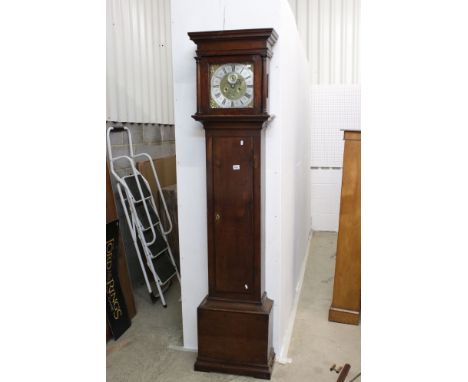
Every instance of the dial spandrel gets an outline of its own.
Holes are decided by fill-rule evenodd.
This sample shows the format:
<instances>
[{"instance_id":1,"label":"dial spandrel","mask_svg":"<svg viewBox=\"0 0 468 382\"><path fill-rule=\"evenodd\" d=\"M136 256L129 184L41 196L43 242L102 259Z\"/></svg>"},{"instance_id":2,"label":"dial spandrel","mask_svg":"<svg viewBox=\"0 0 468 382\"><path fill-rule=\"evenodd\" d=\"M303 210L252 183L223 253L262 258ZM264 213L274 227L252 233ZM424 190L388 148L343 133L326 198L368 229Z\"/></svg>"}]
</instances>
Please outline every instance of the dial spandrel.
<instances>
[{"instance_id":1,"label":"dial spandrel","mask_svg":"<svg viewBox=\"0 0 468 382\"><path fill-rule=\"evenodd\" d=\"M213 65L210 66L210 108L253 108L253 93L254 75L252 63L225 63L227 64Z\"/></svg>"}]
</instances>

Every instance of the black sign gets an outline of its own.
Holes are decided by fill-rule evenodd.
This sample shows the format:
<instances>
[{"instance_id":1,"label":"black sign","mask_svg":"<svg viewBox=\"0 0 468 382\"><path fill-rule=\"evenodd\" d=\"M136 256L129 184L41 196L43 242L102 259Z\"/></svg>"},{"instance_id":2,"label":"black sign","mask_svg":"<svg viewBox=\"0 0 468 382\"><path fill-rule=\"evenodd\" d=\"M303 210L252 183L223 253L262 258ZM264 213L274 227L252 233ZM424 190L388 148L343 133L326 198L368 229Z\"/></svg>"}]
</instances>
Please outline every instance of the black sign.
<instances>
[{"instance_id":1,"label":"black sign","mask_svg":"<svg viewBox=\"0 0 468 382\"><path fill-rule=\"evenodd\" d=\"M106 298L107 320L114 338L117 339L130 327L131 323L125 303L118 276L118 246L119 230L118 221L116 220L106 225Z\"/></svg>"}]
</instances>

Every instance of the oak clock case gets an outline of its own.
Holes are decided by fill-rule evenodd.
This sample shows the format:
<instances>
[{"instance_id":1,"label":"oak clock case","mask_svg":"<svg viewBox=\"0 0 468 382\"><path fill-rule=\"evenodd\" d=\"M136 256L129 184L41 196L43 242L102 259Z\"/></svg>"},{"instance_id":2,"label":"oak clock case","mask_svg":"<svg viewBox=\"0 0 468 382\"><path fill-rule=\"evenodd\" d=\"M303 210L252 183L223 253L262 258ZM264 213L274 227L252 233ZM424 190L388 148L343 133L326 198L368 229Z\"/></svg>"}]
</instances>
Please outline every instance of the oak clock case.
<instances>
[{"instance_id":1,"label":"oak clock case","mask_svg":"<svg viewBox=\"0 0 468 382\"><path fill-rule=\"evenodd\" d=\"M197 46L196 56L197 72L197 112L191 117L203 123L206 140L208 241L208 278L209 292L198 308L198 354L194 370L220 372L253 376L259 378L270 379L275 355L272 345L272 313L273 301L267 297L262 278L261 215L261 147L262 131L268 118L268 75L269 61L277 35L273 29L251 29L242 30L188 33Z\"/></svg>"}]
</instances>

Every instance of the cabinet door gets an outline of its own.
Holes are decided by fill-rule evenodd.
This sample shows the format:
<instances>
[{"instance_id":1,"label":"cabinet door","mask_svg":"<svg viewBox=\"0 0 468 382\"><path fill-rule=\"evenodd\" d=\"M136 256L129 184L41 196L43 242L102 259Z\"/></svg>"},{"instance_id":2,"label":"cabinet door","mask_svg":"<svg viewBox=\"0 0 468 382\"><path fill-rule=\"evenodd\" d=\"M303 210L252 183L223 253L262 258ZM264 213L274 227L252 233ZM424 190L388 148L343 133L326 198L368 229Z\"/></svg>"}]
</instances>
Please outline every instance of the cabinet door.
<instances>
[{"instance_id":1,"label":"cabinet door","mask_svg":"<svg viewBox=\"0 0 468 382\"><path fill-rule=\"evenodd\" d=\"M213 199L214 214L215 288L217 293L229 293L242 294L248 296L253 292L254 264L253 215L253 147L254 143L252 137L219 137L213 137Z\"/></svg>"}]
</instances>

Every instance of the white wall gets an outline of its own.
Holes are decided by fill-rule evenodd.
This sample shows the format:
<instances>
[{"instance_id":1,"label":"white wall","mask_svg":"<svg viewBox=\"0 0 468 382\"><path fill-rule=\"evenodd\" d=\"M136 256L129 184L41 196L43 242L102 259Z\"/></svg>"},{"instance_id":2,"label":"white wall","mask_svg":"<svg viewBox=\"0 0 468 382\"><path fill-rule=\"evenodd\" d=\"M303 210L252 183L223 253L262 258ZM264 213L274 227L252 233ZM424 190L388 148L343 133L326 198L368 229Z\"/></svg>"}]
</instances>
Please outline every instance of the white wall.
<instances>
[{"instance_id":1,"label":"white wall","mask_svg":"<svg viewBox=\"0 0 468 382\"><path fill-rule=\"evenodd\" d=\"M312 227L313 231L327 231L338 232L341 190L342 176L342 169L318 168L311 169L311 205Z\"/></svg>"},{"instance_id":2,"label":"white wall","mask_svg":"<svg viewBox=\"0 0 468 382\"><path fill-rule=\"evenodd\" d=\"M309 202L310 198L309 163L310 122L308 78L307 63L302 49L292 13L286 0L239 0L235 2L226 0L200 0L196 1L172 0L172 26L175 118L180 242L182 285L182 304L184 347L197 348L196 308L208 292L205 145L204 131L201 124L190 118L196 110L195 45L188 39L187 32L213 30L274 27L279 36L271 63L270 78L270 113L277 116L264 132L264 148L263 157L265 169L263 242L265 254L265 282L267 294L273 299L274 347L279 355L287 338L285 334L288 326L309 238L310 225Z\"/></svg>"},{"instance_id":3,"label":"white wall","mask_svg":"<svg viewBox=\"0 0 468 382\"><path fill-rule=\"evenodd\" d=\"M360 28L360 0L288 0L296 17L298 29L309 60L309 68L312 84L358 84L360 76L359 70Z\"/></svg>"},{"instance_id":4,"label":"white wall","mask_svg":"<svg viewBox=\"0 0 468 382\"><path fill-rule=\"evenodd\" d=\"M170 12L170 0L107 0L107 11L106 78L106 117L107 121L168 124L173 124L173 103L171 43Z\"/></svg>"},{"instance_id":5,"label":"white wall","mask_svg":"<svg viewBox=\"0 0 468 382\"><path fill-rule=\"evenodd\" d=\"M294 17L288 4L285 0L281 5L281 32L282 40L278 39L279 62L281 86L280 90L280 108L278 112L281 131L281 231L281 259L279 268L281 275L279 310L277 314L281 318L276 332L284 337L277 339L277 343L281 343L281 347L277 346L275 350L280 358L285 358L290 334L288 330L293 321L294 304L297 299L297 288L306 255L310 231L310 172L309 168L310 154L310 88L308 62L299 37Z\"/></svg>"}]
</instances>

